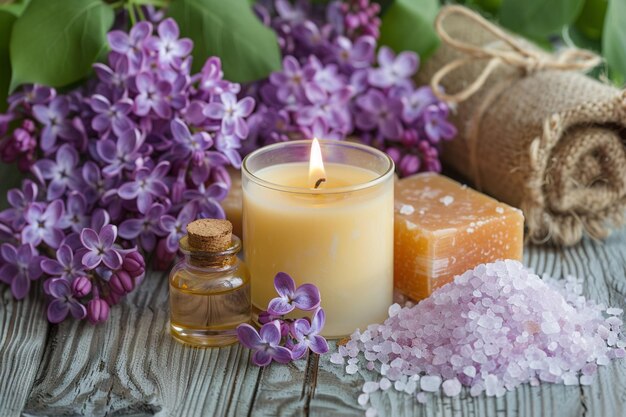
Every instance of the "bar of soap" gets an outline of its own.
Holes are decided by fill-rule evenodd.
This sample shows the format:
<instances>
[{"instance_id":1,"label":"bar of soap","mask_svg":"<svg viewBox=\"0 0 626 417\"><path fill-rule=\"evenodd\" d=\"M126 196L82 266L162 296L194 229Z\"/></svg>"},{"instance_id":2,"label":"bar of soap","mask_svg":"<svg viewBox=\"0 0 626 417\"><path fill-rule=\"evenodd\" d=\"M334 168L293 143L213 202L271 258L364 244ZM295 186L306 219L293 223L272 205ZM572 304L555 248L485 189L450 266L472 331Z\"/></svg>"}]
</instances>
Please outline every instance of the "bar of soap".
<instances>
[{"instance_id":1,"label":"bar of soap","mask_svg":"<svg viewBox=\"0 0 626 417\"><path fill-rule=\"evenodd\" d=\"M428 297L434 289L451 281L454 277L480 264L502 259L521 260L523 248L523 232L524 218L522 212L444 176L432 173L424 173L402 179L395 184L394 269L394 284L397 289L416 300Z\"/></svg>"}]
</instances>

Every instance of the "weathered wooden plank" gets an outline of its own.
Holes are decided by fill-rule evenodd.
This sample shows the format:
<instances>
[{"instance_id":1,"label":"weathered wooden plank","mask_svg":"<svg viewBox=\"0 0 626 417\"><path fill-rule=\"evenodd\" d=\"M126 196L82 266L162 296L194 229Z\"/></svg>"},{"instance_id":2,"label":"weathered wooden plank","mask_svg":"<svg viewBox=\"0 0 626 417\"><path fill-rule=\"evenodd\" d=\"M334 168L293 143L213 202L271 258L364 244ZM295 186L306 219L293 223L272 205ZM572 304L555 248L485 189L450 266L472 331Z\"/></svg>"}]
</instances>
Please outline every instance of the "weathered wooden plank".
<instances>
[{"instance_id":1,"label":"weathered wooden plank","mask_svg":"<svg viewBox=\"0 0 626 417\"><path fill-rule=\"evenodd\" d=\"M262 370L250 365L248 353L238 347L210 350L188 349L172 341L165 331L167 316L167 285L164 277L154 276L120 308L114 309L112 319L104 326L94 328L85 324L67 323L52 329L50 343L26 409L27 414L64 415L102 415L106 414L145 415L156 413L163 415L336 416L360 416L364 413L355 400L364 381L376 378L375 374L363 370L355 375L345 375L343 368L330 364L328 356L319 359L319 368L315 357L288 365L274 365ZM379 393L372 396L372 402L384 416L539 416L622 415L626 376L624 360L600 369L599 377L591 387L570 387L548 384L537 387L523 386L501 398L471 397L466 393L454 399L434 395L425 406L418 404L411 396L393 392ZM612 305L624 306L626 251L626 232L621 232L603 244L587 240L577 247L564 249L531 246L526 250L525 263L540 273L561 276L568 274L586 277L585 295Z\"/></svg>"},{"instance_id":2,"label":"weathered wooden plank","mask_svg":"<svg viewBox=\"0 0 626 417\"><path fill-rule=\"evenodd\" d=\"M0 416L7 417L20 415L24 405L27 401L29 392L33 385L44 350L49 326L45 316L45 308L43 298L39 292L33 291L26 300L18 301L13 298L9 286L0 284Z\"/></svg>"},{"instance_id":3,"label":"weathered wooden plank","mask_svg":"<svg viewBox=\"0 0 626 417\"><path fill-rule=\"evenodd\" d=\"M238 346L219 349L197 349L186 347L174 341L169 335L166 328L168 318L167 295L167 280L164 275L153 273L140 288L123 303L112 310L111 318L104 324L95 327L83 322L69 321L53 328L49 345L38 372L37 380L26 406L26 413L34 415L173 415L190 415L240 416L248 414L259 372L257 367L248 367L249 353Z\"/></svg>"}]
</instances>

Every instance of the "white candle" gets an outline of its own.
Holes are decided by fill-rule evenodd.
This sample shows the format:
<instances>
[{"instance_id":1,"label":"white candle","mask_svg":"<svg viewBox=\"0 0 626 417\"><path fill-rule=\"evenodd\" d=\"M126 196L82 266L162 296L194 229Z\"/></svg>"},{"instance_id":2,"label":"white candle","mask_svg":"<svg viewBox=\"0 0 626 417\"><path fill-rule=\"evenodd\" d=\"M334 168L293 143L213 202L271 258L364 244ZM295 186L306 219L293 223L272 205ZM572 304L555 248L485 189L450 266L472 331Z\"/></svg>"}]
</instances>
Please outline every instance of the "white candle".
<instances>
[{"instance_id":1,"label":"white candle","mask_svg":"<svg viewBox=\"0 0 626 417\"><path fill-rule=\"evenodd\" d=\"M275 294L273 279L277 272L285 272L291 275L298 285L309 282L319 287L326 316L325 336L338 337L348 335L356 329L384 320L392 300L393 284L393 162L382 152L360 144L334 141L321 141L321 152L324 162L317 166L310 164L309 157L316 157L316 153L310 154L311 141L297 141L278 144L258 150L245 160L243 170L244 212L244 248L251 277L253 306L263 311Z\"/></svg>"}]
</instances>

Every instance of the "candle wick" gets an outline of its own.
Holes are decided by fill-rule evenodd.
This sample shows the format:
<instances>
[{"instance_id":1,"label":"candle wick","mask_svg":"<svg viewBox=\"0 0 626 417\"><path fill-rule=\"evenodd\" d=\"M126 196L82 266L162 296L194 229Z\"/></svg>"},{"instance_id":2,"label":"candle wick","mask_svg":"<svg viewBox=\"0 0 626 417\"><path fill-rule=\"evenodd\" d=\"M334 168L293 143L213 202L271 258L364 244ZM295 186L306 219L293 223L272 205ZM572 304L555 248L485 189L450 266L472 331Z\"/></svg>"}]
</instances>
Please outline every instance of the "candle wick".
<instances>
[{"instance_id":1,"label":"candle wick","mask_svg":"<svg viewBox=\"0 0 626 417\"><path fill-rule=\"evenodd\" d=\"M316 190L322 183L326 181L326 179L324 178L320 178L316 181L314 189L315 188Z\"/></svg>"}]
</instances>

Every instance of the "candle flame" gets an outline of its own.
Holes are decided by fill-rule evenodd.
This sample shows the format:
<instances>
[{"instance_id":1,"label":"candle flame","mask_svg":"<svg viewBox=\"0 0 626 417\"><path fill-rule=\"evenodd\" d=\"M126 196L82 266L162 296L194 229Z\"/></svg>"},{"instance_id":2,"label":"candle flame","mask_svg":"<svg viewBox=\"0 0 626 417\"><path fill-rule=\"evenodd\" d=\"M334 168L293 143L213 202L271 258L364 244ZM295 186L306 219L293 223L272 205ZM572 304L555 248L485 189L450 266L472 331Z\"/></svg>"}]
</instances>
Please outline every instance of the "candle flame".
<instances>
[{"instance_id":1,"label":"candle flame","mask_svg":"<svg viewBox=\"0 0 626 417\"><path fill-rule=\"evenodd\" d=\"M309 169L309 183L311 188L318 188L322 183L326 181L326 175L323 162L320 145L318 140L314 137L312 144L311 149Z\"/></svg>"}]
</instances>

